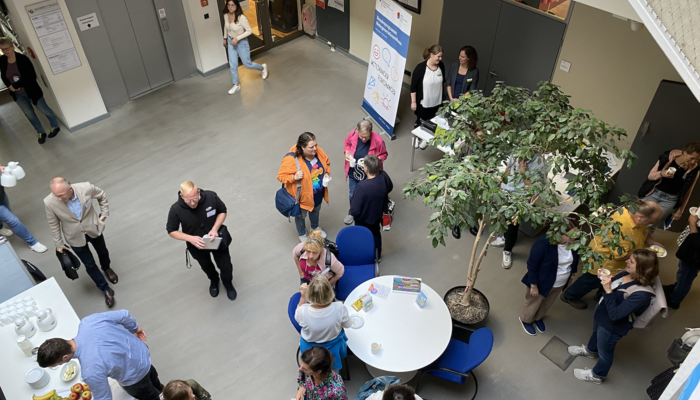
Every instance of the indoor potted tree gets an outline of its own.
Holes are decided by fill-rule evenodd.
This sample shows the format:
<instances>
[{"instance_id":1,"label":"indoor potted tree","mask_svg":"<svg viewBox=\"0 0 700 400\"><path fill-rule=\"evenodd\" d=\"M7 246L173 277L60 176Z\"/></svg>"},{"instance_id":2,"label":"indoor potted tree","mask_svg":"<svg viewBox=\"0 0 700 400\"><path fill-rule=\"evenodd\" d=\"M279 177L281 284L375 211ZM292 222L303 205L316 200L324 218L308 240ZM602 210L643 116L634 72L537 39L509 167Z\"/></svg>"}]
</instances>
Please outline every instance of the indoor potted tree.
<instances>
[{"instance_id":1,"label":"indoor potted tree","mask_svg":"<svg viewBox=\"0 0 700 400\"><path fill-rule=\"evenodd\" d=\"M476 226L478 230L467 267L466 285L449 290L445 298L453 318L459 322L471 324L483 320L489 312L487 299L474 288L482 260L495 233L505 232L509 223L530 223L535 227L548 225L548 237L558 239L569 230L573 221L576 227L569 235L579 239L568 247L580 254L586 272L594 262L602 262L604 257L585 245L596 236L601 236L615 250L621 237L619 225L610 219L618 206L602 203L611 182L611 176L607 174L610 155L631 165L637 158L629 151L618 148L615 141L627 135L625 131L593 118L590 111L573 108L558 86L542 81L536 91L498 84L489 98L479 92L443 106L439 115L449 115L449 130L439 129L430 144L450 147L455 152L421 168L422 177L404 185L404 198L424 197L424 204L433 210L428 226L433 247L445 244L445 238L455 226L463 231ZM544 161L544 172L523 172L518 168L511 168L522 160L530 160L540 156ZM571 204L583 204L596 211L588 215L576 210ZM515 191L503 190L502 183L529 184Z\"/></svg>"}]
</instances>

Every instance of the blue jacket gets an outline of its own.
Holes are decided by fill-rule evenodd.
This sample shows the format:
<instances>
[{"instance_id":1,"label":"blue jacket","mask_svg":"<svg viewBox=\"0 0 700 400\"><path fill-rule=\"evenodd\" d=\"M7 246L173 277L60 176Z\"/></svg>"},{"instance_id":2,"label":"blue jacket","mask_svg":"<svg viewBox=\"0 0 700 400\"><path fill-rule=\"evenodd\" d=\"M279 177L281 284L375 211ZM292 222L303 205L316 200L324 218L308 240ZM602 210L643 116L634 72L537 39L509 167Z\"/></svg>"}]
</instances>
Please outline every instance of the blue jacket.
<instances>
[{"instance_id":1,"label":"blue jacket","mask_svg":"<svg viewBox=\"0 0 700 400\"><path fill-rule=\"evenodd\" d=\"M644 291L636 291L630 295L625 300L623 291L636 283L630 282L622 284L615 289L610 294L604 293L602 300L597 306L594 312L594 319L598 324L609 332L625 336L633 327L633 322L629 320L629 315L634 314L636 318L641 315L649 306L651 302L652 294ZM625 270L612 278L613 281L628 275Z\"/></svg>"},{"instance_id":2,"label":"blue jacket","mask_svg":"<svg viewBox=\"0 0 700 400\"><path fill-rule=\"evenodd\" d=\"M537 284L539 293L543 296L547 297L555 282L558 268L558 249L556 244L550 244L549 240L544 234L532 246L527 263L527 267L528 271L521 281L528 287L533 284ZM573 275L578 270L579 256L575 251L572 251L573 259L571 271Z\"/></svg>"},{"instance_id":3,"label":"blue jacket","mask_svg":"<svg viewBox=\"0 0 700 400\"><path fill-rule=\"evenodd\" d=\"M319 346L327 348L333 357L333 368L340 370L342 367L342 359L346 358L347 354L347 337L343 329L341 333L333 340L323 343L308 342L302 337L300 337L300 352L302 353L311 348L317 346Z\"/></svg>"},{"instance_id":4,"label":"blue jacket","mask_svg":"<svg viewBox=\"0 0 700 400\"><path fill-rule=\"evenodd\" d=\"M389 385L395 384L399 384L401 381L401 379L394 376L382 376L366 382L359 390L359 394L355 397L355 400L364 400L371 395L377 392L386 390Z\"/></svg>"}]
</instances>

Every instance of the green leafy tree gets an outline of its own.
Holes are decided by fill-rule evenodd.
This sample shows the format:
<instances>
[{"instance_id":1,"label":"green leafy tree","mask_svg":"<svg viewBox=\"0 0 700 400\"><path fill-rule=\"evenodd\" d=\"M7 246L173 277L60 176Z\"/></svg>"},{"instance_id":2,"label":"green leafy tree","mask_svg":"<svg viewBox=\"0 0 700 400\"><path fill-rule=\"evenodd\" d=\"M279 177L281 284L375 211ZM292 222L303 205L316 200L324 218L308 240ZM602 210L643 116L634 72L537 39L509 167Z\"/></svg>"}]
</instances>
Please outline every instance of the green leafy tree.
<instances>
[{"instance_id":1,"label":"green leafy tree","mask_svg":"<svg viewBox=\"0 0 700 400\"><path fill-rule=\"evenodd\" d=\"M451 112L453 121L447 130L439 130L429 144L449 147L457 154L449 154L421 169L422 177L404 185L404 198L422 197L425 205L433 210L428 225L433 246L445 245L445 238L454 226L458 226L464 231L472 227L479 227L467 270L467 288L461 304L469 305L471 291L475 284L481 262L495 233L505 232L509 223L529 222L535 227L549 225L547 236L558 241L565 232L577 240L568 247L580 254L586 272L595 262L601 263L605 257L587 246L591 240L600 240L621 255L620 239L625 239L620 232L620 224L610 220L619 207L603 203L602 199L612 185L606 155L613 154L631 165L637 158L631 151L619 149L615 143L627 134L623 129L611 126L593 117L590 111L572 107L567 96L555 84L540 82L536 91L498 84L489 98L478 92L469 97L463 96L458 101L445 104L440 110L440 116ZM545 164L544 171L522 171L519 163L541 156ZM567 201L583 204L596 211L588 215L574 211L565 212ZM554 181L550 177L554 175L568 176L566 188L558 190ZM515 191L504 190L501 184L509 182L526 185ZM575 228L570 232L570 222L575 221ZM479 245L485 237L486 241L479 252Z\"/></svg>"}]
</instances>

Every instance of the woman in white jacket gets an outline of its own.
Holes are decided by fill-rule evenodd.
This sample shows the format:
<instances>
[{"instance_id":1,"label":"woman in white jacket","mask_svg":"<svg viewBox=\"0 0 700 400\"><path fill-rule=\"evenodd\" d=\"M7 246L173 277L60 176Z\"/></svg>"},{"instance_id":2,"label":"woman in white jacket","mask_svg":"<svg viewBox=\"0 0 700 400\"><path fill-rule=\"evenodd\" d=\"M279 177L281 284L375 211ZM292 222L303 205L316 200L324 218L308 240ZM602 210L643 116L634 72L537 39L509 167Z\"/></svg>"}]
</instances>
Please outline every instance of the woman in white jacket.
<instances>
[{"instance_id":1,"label":"woman in white jacket","mask_svg":"<svg viewBox=\"0 0 700 400\"><path fill-rule=\"evenodd\" d=\"M239 4L238 0L227 0L225 8L221 11L224 15L224 23L223 46L228 49L228 56L233 86L227 93L233 94L240 90L240 86L238 76L238 56L247 69L254 69L262 72L262 78L266 79L268 75L267 64L260 65L251 61L250 54L250 47L247 37L252 34L252 29L247 19L243 14Z\"/></svg>"}]
</instances>

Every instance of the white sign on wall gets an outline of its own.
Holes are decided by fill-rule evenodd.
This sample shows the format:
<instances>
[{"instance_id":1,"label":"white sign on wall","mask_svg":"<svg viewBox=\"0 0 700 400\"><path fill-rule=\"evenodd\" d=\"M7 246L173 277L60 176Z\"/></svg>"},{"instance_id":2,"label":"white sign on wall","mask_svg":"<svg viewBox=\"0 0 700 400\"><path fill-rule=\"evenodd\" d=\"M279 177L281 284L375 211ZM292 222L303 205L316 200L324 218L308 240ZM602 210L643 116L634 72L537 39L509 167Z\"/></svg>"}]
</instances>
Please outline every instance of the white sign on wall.
<instances>
[{"instance_id":1,"label":"white sign on wall","mask_svg":"<svg viewBox=\"0 0 700 400\"><path fill-rule=\"evenodd\" d=\"M80 30L83 31L94 28L95 27L100 26L99 22L97 18L96 13L93 13L76 18Z\"/></svg>"},{"instance_id":2,"label":"white sign on wall","mask_svg":"<svg viewBox=\"0 0 700 400\"><path fill-rule=\"evenodd\" d=\"M48 61L54 75L79 67L81 63L57 0L48 0L42 2L33 4L25 7L29 15L30 20L35 30Z\"/></svg>"}]
</instances>

